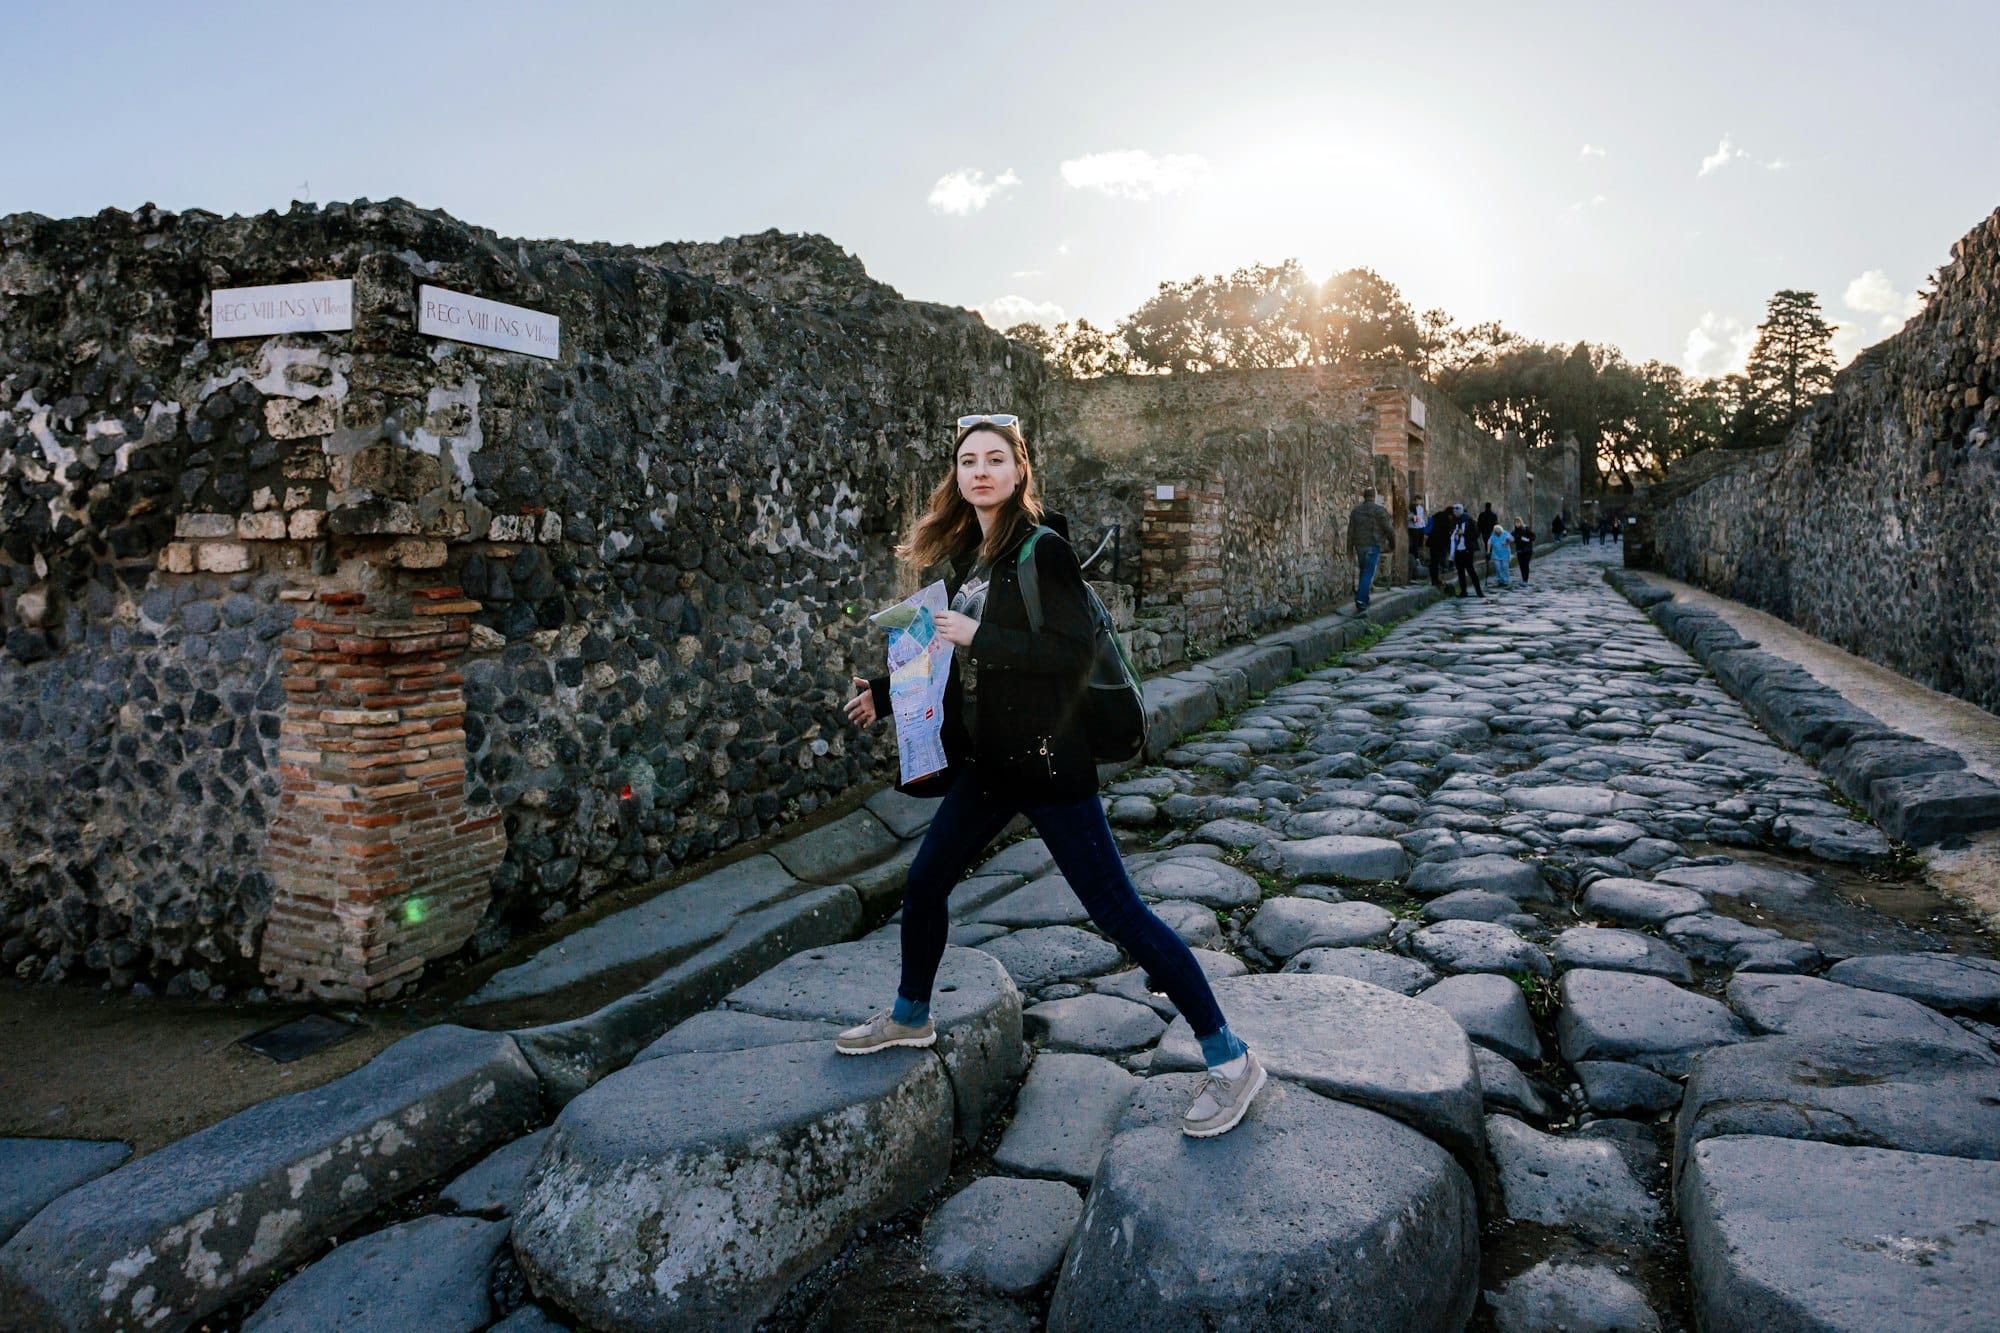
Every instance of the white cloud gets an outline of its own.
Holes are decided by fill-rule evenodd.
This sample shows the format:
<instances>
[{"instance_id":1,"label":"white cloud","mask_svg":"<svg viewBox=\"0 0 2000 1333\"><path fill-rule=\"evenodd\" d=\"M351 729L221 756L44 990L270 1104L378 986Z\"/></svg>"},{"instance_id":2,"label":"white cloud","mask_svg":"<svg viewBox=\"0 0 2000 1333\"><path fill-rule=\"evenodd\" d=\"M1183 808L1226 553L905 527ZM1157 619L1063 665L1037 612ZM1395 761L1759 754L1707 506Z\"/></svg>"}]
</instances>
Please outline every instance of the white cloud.
<instances>
[{"instance_id":1,"label":"white cloud","mask_svg":"<svg viewBox=\"0 0 2000 1333\"><path fill-rule=\"evenodd\" d=\"M1828 320L1833 329L1832 346L1837 364L1844 365L1874 340L1867 327L1862 323L1836 317Z\"/></svg>"},{"instance_id":2,"label":"white cloud","mask_svg":"<svg viewBox=\"0 0 2000 1333\"><path fill-rule=\"evenodd\" d=\"M1780 171L1787 170L1791 165L1786 159L1777 158L1764 163L1765 170L1774 171Z\"/></svg>"},{"instance_id":3,"label":"white cloud","mask_svg":"<svg viewBox=\"0 0 2000 1333\"><path fill-rule=\"evenodd\" d=\"M1059 256L1067 257L1071 252L1071 248L1068 242L1063 242L1058 245L1056 252Z\"/></svg>"},{"instance_id":4,"label":"white cloud","mask_svg":"<svg viewBox=\"0 0 2000 1333\"><path fill-rule=\"evenodd\" d=\"M1009 294L989 300L976 308L990 327L1003 330L1025 321L1052 326L1065 318L1062 306L1052 302L1038 302L1020 295Z\"/></svg>"},{"instance_id":5,"label":"white cloud","mask_svg":"<svg viewBox=\"0 0 2000 1333\"><path fill-rule=\"evenodd\" d=\"M1702 159L1698 177L1704 177L1736 160L1748 156L1745 151L1733 145L1729 134L1725 133L1722 137L1716 150Z\"/></svg>"},{"instance_id":6,"label":"white cloud","mask_svg":"<svg viewBox=\"0 0 2000 1333\"><path fill-rule=\"evenodd\" d=\"M1850 310L1878 316L1878 325L1882 332L1892 332L1921 310L1921 298L1913 293L1901 293L1886 273L1878 269L1865 272L1850 282L1845 289L1843 301Z\"/></svg>"},{"instance_id":7,"label":"white cloud","mask_svg":"<svg viewBox=\"0 0 2000 1333\"><path fill-rule=\"evenodd\" d=\"M1061 173L1067 186L1077 189L1093 189L1105 195L1142 201L1189 188L1208 172L1207 160L1197 155L1177 154L1158 156L1143 150L1119 150L1088 155L1061 163Z\"/></svg>"},{"instance_id":8,"label":"white cloud","mask_svg":"<svg viewBox=\"0 0 2000 1333\"><path fill-rule=\"evenodd\" d=\"M941 214L966 215L984 208L1002 190L1018 185L1022 182L1012 169L1005 170L989 182L983 170L964 168L941 177L933 187L928 197L928 202L933 211Z\"/></svg>"},{"instance_id":9,"label":"white cloud","mask_svg":"<svg viewBox=\"0 0 2000 1333\"><path fill-rule=\"evenodd\" d=\"M1593 157L1602 158L1606 156L1606 148L1588 143L1582 145L1580 157L1589 158Z\"/></svg>"},{"instance_id":10,"label":"white cloud","mask_svg":"<svg viewBox=\"0 0 2000 1333\"><path fill-rule=\"evenodd\" d=\"M1708 376L1740 372L1744 367L1757 335L1756 328L1746 326L1736 318L1721 316L1712 311L1703 314L1699 322L1686 336L1681 369L1692 376Z\"/></svg>"},{"instance_id":11,"label":"white cloud","mask_svg":"<svg viewBox=\"0 0 2000 1333\"><path fill-rule=\"evenodd\" d=\"M1589 199L1576 202L1569 206L1569 212L1573 214L1581 212L1589 208L1601 207L1608 202L1608 197L1601 193L1593 196Z\"/></svg>"},{"instance_id":12,"label":"white cloud","mask_svg":"<svg viewBox=\"0 0 2000 1333\"><path fill-rule=\"evenodd\" d=\"M1016 279L1039 277L1044 275L1044 271L1037 269L1026 269L1014 271L1010 275L1011 278Z\"/></svg>"}]
</instances>

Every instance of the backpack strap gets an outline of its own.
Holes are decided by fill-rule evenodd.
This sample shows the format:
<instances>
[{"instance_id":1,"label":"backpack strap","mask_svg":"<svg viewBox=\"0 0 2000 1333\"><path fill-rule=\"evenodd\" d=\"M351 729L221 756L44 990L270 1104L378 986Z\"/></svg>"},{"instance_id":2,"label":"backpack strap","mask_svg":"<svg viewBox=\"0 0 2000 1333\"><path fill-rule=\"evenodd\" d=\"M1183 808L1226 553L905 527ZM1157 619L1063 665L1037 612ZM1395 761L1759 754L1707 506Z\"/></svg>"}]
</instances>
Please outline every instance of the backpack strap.
<instances>
[{"instance_id":1,"label":"backpack strap","mask_svg":"<svg viewBox=\"0 0 2000 1333\"><path fill-rule=\"evenodd\" d=\"M1035 545L1043 535L1053 531L1049 527L1038 525L1029 534L1019 549L1016 560L1018 582L1026 610L1031 633L1040 633L1043 622L1038 573L1032 557Z\"/></svg>"}]
</instances>

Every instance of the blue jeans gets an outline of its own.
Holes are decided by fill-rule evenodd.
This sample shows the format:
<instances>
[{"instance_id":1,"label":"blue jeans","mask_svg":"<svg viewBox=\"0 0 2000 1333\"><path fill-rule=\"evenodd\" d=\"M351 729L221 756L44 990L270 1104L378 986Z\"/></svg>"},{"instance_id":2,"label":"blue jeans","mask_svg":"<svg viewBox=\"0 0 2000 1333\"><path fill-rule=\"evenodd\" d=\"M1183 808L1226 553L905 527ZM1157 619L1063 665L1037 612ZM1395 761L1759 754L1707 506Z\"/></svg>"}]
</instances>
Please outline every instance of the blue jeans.
<instances>
[{"instance_id":1,"label":"blue jeans","mask_svg":"<svg viewBox=\"0 0 2000 1333\"><path fill-rule=\"evenodd\" d=\"M1093 796L1070 802L1025 807L997 798L982 796L971 773L962 773L940 804L908 873L901 930L902 974L897 994L904 1000L927 1004L948 936L948 896L986 846L1018 812L1025 814L1045 841L1059 869L1099 929L1129 954L1188 1020L1197 1038L1212 1037L1226 1026L1207 979L1185 942L1145 906L1131 883L1098 799Z\"/></svg>"},{"instance_id":2,"label":"blue jeans","mask_svg":"<svg viewBox=\"0 0 2000 1333\"><path fill-rule=\"evenodd\" d=\"M1365 610L1369 604L1372 586L1381 556L1381 548L1377 544L1361 548L1356 554L1358 563L1358 579L1355 599L1357 610Z\"/></svg>"}]
</instances>

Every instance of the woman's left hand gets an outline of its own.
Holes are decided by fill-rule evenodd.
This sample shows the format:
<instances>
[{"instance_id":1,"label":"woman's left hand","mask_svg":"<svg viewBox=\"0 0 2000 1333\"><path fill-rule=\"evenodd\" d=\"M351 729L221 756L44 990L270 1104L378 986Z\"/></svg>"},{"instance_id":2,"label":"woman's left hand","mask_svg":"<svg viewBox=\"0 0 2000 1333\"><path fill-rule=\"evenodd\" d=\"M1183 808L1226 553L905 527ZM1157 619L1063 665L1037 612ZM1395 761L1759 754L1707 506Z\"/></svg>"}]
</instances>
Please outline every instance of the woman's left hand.
<instances>
[{"instance_id":1,"label":"woman's left hand","mask_svg":"<svg viewBox=\"0 0 2000 1333\"><path fill-rule=\"evenodd\" d=\"M939 636L956 646L969 648L979 627L980 621L963 614L947 610L935 613L934 622Z\"/></svg>"}]
</instances>

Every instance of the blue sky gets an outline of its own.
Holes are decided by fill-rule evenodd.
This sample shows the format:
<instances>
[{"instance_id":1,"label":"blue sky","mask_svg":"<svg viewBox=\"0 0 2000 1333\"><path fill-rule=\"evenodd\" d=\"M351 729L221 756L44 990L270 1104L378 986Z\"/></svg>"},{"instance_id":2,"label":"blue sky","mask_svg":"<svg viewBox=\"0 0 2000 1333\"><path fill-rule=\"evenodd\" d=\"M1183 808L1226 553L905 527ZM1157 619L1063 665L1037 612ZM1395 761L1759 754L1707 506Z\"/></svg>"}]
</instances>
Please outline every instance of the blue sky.
<instances>
[{"instance_id":1,"label":"blue sky","mask_svg":"<svg viewBox=\"0 0 2000 1333\"><path fill-rule=\"evenodd\" d=\"M1817 290L1848 354L1896 326L1953 241L2000 204L2000 95L1992 76L2000 3L1350 4L663 4L97 4L0 1L10 52L0 211L71 215L145 203L249 213L311 199L403 196L508 234L643 243L778 229L826 233L908 296L980 308L1003 324L1024 314L1115 322L1164 280L1297 256L1317 276L1364 264L1463 321L1494 318L1538 339L1594 339L1703 373L1731 368L1775 289Z\"/></svg>"}]
</instances>

